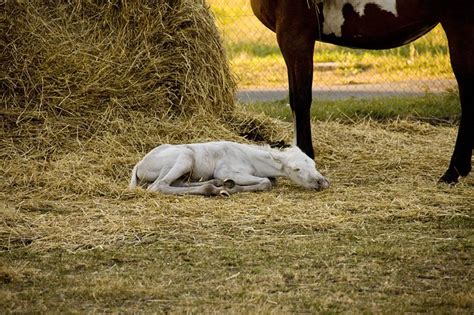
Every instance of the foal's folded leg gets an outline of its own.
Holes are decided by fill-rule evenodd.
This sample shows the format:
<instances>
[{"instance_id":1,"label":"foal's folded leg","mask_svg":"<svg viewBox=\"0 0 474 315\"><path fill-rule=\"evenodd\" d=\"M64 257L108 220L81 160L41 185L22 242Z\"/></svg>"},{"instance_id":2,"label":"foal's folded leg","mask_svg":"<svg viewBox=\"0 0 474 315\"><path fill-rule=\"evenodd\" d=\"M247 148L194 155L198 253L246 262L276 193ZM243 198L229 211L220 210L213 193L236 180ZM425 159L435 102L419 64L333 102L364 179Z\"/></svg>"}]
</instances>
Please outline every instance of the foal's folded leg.
<instances>
[{"instance_id":1,"label":"foal's folded leg","mask_svg":"<svg viewBox=\"0 0 474 315\"><path fill-rule=\"evenodd\" d=\"M178 187L192 187L201 186L205 184L210 184L219 187L223 186L223 181L219 179L211 179L213 180L194 182L190 182L179 180L174 181L171 185L171 186Z\"/></svg>"},{"instance_id":2,"label":"foal's folded leg","mask_svg":"<svg viewBox=\"0 0 474 315\"><path fill-rule=\"evenodd\" d=\"M212 184L206 183L201 184L203 185L195 186L188 186L182 187L172 186L164 182L160 182L153 191L158 191L165 194L183 194L201 195L208 196L223 195L227 195L225 190L221 187L217 187Z\"/></svg>"},{"instance_id":3,"label":"foal's folded leg","mask_svg":"<svg viewBox=\"0 0 474 315\"><path fill-rule=\"evenodd\" d=\"M193 157L192 152L185 151L178 156L176 160L167 173L162 176L158 177L153 183L148 186L147 190L152 191L159 191L161 187L171 186L172 183L181 178L186 174L191 173L193 166Z\"/></svg>"},{"instance_id":4,"label":"foal's folded leg","mask_svg":"<svg viewBox=\"0 0 474 315\"><path fill-rule=\"evenodd\" d=\"M181 182L184 186L173 186L174 182L180 183L179 179L192 171L193 165L193 156L191 151L187 151L178 156L174 164L169 171L163 178L159 178L147 188L150 191L158 191L165 194L185 194L204 195L208 196L221 194L223 189L215 186L214 183L218 182L199 182L186 184Z\"/></svg>"},{"instance_id":5,"label":"foal's folded leg","mask_svg":"<svg viewBox=\"0 0 474 315\"><path fill-rule=\"evenodd\" d=\"M250 185L235 185L233 188L225 190L229 193L232 194L240 192L244 192L263 191L270 191L272 187L270 182L267 178L266 180L268 181L262 181L261 183Z\"/></svg>"},{"instance_id":6,"label":"foal's folded leg","mask_svg":"<svg viewBox=\"0 0 474 315\"><path fill-rule=\"evenodd\" d=\"M247 174L241 173L229 173L224 175L228 178L224 181L224 186L226 190L231 194L239 192L262 191L266 191L271 190L272 186L270 179L263 177L258 177Z\"/></svg>"}]
</instances>

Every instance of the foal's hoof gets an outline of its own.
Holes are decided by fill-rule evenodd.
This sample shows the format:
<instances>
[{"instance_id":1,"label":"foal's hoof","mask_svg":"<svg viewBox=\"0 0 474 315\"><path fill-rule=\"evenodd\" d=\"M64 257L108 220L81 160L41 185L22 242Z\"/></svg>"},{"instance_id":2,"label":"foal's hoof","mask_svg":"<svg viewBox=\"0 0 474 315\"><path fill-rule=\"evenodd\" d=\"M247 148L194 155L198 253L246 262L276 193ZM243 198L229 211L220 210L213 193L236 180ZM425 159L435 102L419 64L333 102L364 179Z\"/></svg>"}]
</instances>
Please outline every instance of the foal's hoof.
<instances>
[{"instance_id":1,"label":"foal's hoof","mask_svg":"<svg viewBox=\"0 0 474 315\"><path fill-rule=\"evenodd\" d=\"M235 185L236 185L234 180L230 179L226 179L225 181L224 179L223 186L227 189L231 189L235 187Z\"/></svg>"},{"instance_id":2,"label":"foal's hoof","mask_svg":"<svg viewBox=\"0 0 474 315\"><path fill-rule=\"evenodd\" d=\"M218 187L222 187L223 185L223 181L219 179L213 179L212 181L211 179L211 183L215 186Z\"/></svg>"},{"instance_id":3,"label":"foal's hoof","mask_svg":"<svg viewBox=\"0 0 474 315\"><path fill-rule=\"evenodd\" d=\"M219 193L220 196L225 197L230 197L230 193L229 192L225 190L221 190Z\"/></svg>"}]
</instances>

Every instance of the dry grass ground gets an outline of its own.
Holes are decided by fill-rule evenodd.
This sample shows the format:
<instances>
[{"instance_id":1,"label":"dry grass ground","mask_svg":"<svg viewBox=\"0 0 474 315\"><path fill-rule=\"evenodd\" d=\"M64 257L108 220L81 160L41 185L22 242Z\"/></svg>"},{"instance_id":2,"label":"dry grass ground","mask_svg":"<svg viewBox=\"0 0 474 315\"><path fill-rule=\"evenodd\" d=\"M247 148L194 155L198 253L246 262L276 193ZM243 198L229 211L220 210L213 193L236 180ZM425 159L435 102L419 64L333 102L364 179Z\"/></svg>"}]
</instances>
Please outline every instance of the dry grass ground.
<instances>
[{"instance_id":1,"label":"dry grass ground","mask_svg":"<svg viewBox=\"0 0 474 315\"><path fill-rule=\"evenodd\" d=\"M452 187L435 185L448 163L456 128L452 124L432 125L418 120L357 118L367 116L360 103L353 117L348 110L341 111L351 119L317 121L314 132L320 170L332 180L333 186L325 192L306 191L283 179L271 192L235 195L230 198L209 198L190 196L170 196L127 190L131 167L148 151L159 144L223 139L247 141L244 137L269 142L290 141L292 124L253 113L233 104L235 88L214 22L204 2L192 0L106 1L0 1L0 43L4 44L1 72L0 153L0 313L166 312L183 313L225 313L354 312L473 312L473 176ZM406 111L415 118L427 115ZM399 107L395 102L389 111Z\"/></svg>"},{"instance_id":2,"label":"dry grass ground","mask_svg":"<svg viewBox=\"0 0 474 315\"><path fill-rule=\"evenodd\" d=\"M351 124L329 121L316 123L314 131L320 170L332 180L332 188L323 192L306 191L283 179L271 192L238 194L228 198L210 198L190 196L165 196L142 191L130 192L126 190L132 165L148 150L154 141L162 141L160 129L137 129L138 123L145 123L141 114L132 112L126 121L119 122L112 120L102 132L88 140L73 139L77 146L63 150L52 134L40 140L50 145L51 155L48 159L35 155L36 149L24 150L19 146L3 146L1 194L0 251L0 308L1 312L95 312L124 311L262 313L313 312L320 311L473 313L473 176L466 178L456 187L435 184L447 164L455 134L455 126L437 126L415 121L398 120L381 123L365 119ZM192 141L222 138L220 133L203 128L202 135L182 141ZM291 125L281 122L279 132L289 139Z\"/></svg>"}]
</instances>

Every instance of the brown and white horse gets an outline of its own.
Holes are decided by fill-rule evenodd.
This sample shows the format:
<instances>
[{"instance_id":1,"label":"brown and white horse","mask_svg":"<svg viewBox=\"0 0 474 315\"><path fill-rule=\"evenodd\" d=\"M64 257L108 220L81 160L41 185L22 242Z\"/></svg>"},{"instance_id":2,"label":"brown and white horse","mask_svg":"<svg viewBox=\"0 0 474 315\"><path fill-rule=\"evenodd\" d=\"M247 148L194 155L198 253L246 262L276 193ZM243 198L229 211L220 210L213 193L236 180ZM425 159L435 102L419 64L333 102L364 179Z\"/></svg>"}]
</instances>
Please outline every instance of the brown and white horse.
<instances>
[{"instance_id":1,"label":"brown and white horse","mask_svg":"<svg viewBox=\"0 0 474 315\"><path fill-rule=\"evenodd\" d=\"M458 83L462 112L458 134L450 164L440 181L453 184L458 181L459 176L467 176L471 170L471 162L474 140L474 0L297 0L251 0L252 9L259 20L276 33L278 43L288 68L290 106L293 112L297 145L309 156L315 158L311 139L310 110L312 94L313 66L313 57L315 40L353 48L376 49L385 49L397 47L408 43L425 34L440 22L447 35L452 67Z\"/></svg>"}]
</instances>

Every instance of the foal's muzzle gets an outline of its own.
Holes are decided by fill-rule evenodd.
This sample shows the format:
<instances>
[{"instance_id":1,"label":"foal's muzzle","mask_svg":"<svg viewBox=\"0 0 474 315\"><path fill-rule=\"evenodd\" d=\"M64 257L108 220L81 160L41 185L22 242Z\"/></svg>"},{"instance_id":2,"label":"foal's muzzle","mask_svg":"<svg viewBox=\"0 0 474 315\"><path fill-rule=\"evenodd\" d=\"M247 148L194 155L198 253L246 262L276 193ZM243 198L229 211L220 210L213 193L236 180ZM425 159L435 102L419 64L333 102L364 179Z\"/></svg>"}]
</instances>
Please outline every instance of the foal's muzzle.
<instances>
[{"instance_id":1,"label":"foal's muzzle","mask_svg":"<svg viewBox=\"0 0 474 315\"><path fill-rule=\"evenodd\" d=\"M327 179L323 178L321 178L316 181L315 190L320 191L324 190L330 187L330 183Z\"/></svg>"}]
</instances>

